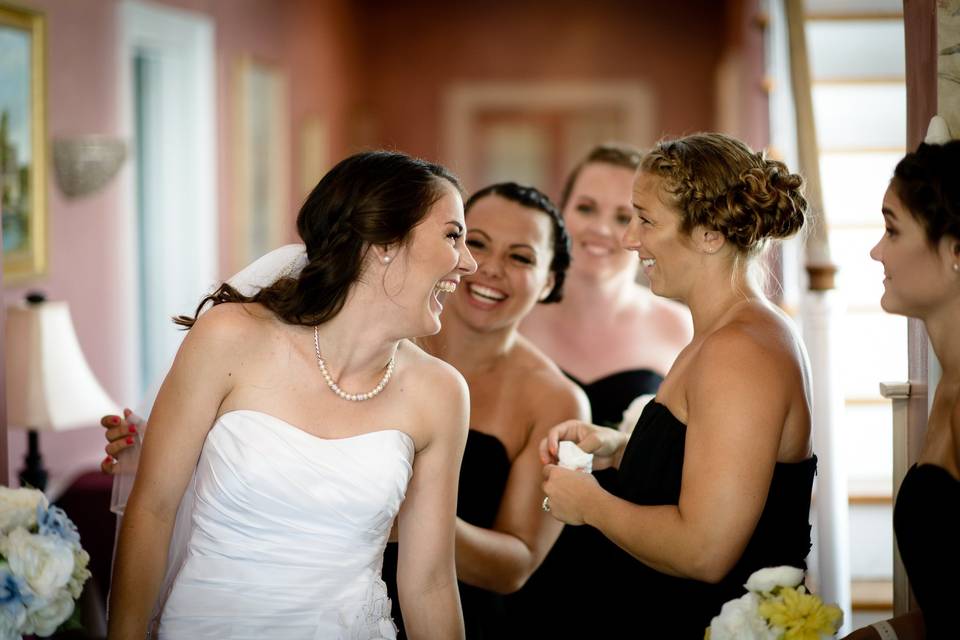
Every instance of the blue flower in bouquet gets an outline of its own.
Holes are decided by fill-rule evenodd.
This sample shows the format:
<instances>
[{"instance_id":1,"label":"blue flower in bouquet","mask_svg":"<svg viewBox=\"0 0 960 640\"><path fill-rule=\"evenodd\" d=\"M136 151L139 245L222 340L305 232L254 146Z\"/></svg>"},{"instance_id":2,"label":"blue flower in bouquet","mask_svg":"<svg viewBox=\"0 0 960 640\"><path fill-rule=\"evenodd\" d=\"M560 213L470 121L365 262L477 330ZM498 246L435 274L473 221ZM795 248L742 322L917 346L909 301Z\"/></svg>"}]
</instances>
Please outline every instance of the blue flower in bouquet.
<instances>
[{"instance_id":1,"label":"blue flower in bouquet","mask_svg":"<svg viewBox=\"0 0 960 640\"><path fill-rule=\"evenodd\" d=\"M61 508L54 506L45 507L43 504L37 504L37 515L38 533L41 535L55 535L70 543L80 545L80 537L77 528L67 515Z\"/></svg>"},{"instance_id":2,"label":"blue flower in bouquet","mask_svg":"<svg viewBox=\"0 0 960 640\"><path fill-rule=\"evenodd\" d=\"M8 567L5 567L0 570L0 608L9 609L29 605L33 599L33 595L24 579L11 573Z\"/></svg>"},{"instance_id":3,"label":"blue flower in bouquet","mask_svg":"<svg viewBox=\"0 0 960 640\"><path fill-rule=\"evenodd\" d=\"M28 606L34 602L35 598L24 579L11 573L5 565L0 571L0 614L3 618L0 622L0 627L8 627L15 629L25 622ZM9 636L9 632L5 633L0 628L0 638L5 638Z\"/></svg>"},{"instance_id":4,"label":"blue flower in bouquet","mask_svg":"<svg viewBox=\"0 0 960 640\"><path fill-rule=\"evenodd\" d=\"M14 640L27 633L45 637L51 635L74 611L74 603L91 573L88 569L89 555L82 549L77 529L62 509L49 506L42 493L34 490L0 487L0 640Z\"/></svg>"}]
</instances>

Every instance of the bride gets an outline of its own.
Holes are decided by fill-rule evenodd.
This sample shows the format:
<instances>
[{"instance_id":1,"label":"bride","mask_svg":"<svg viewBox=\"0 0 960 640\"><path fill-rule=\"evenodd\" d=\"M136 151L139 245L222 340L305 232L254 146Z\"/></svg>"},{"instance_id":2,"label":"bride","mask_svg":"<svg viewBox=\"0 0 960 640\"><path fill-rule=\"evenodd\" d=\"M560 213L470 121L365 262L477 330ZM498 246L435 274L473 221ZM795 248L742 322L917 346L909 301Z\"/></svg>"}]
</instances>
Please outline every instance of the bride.
<instances>
[{"instance_id":1,"label":"bride","mask_svg":"<svg viewBox=\"0 0 960 640\"><path fill-rule=\"evenodd\" d=\"M190 330L156 399L136 481L123 518L111 593L109 638L142 638L152 625L151 610L161 610L157 632L160 638L394 638L395 632L380 572L383 549L396 515L399 540L398 590L405 623L411 638L462 638L463 630L454 566L454 530L458 469L466 438L469 408L465 382L453 368L415 347L406 339L438 332L443 297L477 267L464 243L463 207L458 183L445 169L398 153L368 152L345 159L324 176L301 209L296 224L307 249L307 263L296 278L285 278L249 297L225 284L203 301L215 306L201 316L177 319ZM177 507L189 484L195 500L181 563L170 568L167 588L164 576Z\"/></svg>"}]
</instances>

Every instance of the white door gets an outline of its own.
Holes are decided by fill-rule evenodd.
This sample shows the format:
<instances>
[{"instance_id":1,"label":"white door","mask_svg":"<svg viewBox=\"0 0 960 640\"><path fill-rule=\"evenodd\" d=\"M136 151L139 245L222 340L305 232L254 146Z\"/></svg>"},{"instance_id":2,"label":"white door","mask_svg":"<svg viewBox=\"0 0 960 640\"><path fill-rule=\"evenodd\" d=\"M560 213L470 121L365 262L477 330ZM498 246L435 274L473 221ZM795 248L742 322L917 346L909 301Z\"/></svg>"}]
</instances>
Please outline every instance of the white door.
<instances>
[{"instance_id":1,"label":"white door","mask_svg":"<svg viewBox=\"0 0 960 640\"><path fill-rule=\"evenodd\" d=\"M127 174L128 205L123 220L129 269L124 275L126 311L135 318L136 329L128 337L128 371L132 393L138 398L154 389L165 374L182 337L169 319L176 314L191 313L202 295L216 282L217 249L215 121L214 28L210 17L152 4L132 1L119 4L121 112L124 134L131 143L133 162Z\"/></svg>"}]
</instances>

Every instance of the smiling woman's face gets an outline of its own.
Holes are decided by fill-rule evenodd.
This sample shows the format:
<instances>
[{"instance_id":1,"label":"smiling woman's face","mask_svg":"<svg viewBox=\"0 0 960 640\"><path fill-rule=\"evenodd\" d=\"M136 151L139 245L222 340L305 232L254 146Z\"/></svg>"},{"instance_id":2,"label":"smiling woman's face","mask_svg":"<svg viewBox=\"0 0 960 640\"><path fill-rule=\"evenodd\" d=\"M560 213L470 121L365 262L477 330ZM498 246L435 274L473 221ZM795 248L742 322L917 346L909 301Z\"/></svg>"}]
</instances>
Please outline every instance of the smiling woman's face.
<instances>
[{"instance_id":1,"label":"smiling woman's face","mask_svg":"<svg viewBox=\"0 0 960 640\"><path fill-rule=\"evenodd\" d=\"M407 243L398 249L396 257L385 273L384 287L403 312L396 319L410 324L408 331L411 336L433 335L440 330L440 315L446 295L457 287L462 277L475 271L476 265L465 243L465 224L461 195L450 185L445 185L445 194L433 204L425 217L411 232Z\"/></svg>"},{"instance_id":2,"label":"smiling woman's face","mask_svg":"<svg viewBox=\"0 0 960 640\"><path fill-rule=\"evenodd\" d=\"M881 306L887 312L919 318L924 318L944 302L945 297L956 291L957 274L952 271L953 257L950 248L958 241L945 235L935 246L929 243L925 229L903 204L891 185L884 194L882 210L885 226L884 234L870 252L870 256L882 264L884 272L884 293L881 299Z\"/></svg>"},{"instance_id":3,"label":"smiling woman's face","mask_svg":"<svg viewBox=\"0 0 960 640\"><path fill-rule=\"evenodd\" d=\"M625 273L636 274L636 260L621 245L620 239L632 217L631 195L635 172L631 169L604 163L589 163L581 169L573 186L563 212L565 222L572 241L572 255L571 272L590 275L599 279L604 279Z\"/></svg>"},{"instance_id":4,"label":"smiling woman's face","mask_svg":"<svg viewBox=\"0 0 960 640\"><path fill-rule=\"evenodd\" d=\"M478 265L476 273L464 278L450 305L460 318L476 330L485 331L518 325L537 302L549 294L554 279L549 267L553 256L552 227L551 220L547 214L496 195L490 195L477 201L471 206L467 219L468 229L466 243Z\"/></svg>"}]
</instances>

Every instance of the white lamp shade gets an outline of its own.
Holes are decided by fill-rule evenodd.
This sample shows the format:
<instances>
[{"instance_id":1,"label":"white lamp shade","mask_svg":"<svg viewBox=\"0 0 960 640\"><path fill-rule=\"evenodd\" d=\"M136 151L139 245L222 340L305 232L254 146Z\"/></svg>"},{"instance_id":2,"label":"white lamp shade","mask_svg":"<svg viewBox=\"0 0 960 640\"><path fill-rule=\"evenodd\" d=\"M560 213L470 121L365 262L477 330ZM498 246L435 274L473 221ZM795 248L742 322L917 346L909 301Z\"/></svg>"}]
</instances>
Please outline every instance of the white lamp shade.
<instances>
[{"instance_id":1,"label":"white lamp shade","mask_svg":"<svg viewBox=\"0 0 960 640\"><path fill-rule=\"evenodd\" d=\"M100 385L87 364L80 347L66 302L56 301L25 305L9 306L7 310L6 333L6 373L7 415L9 427L48 431L61 431L98 424L103 415L117 412L117 406Z\"/></svg>"}]
</instances>

